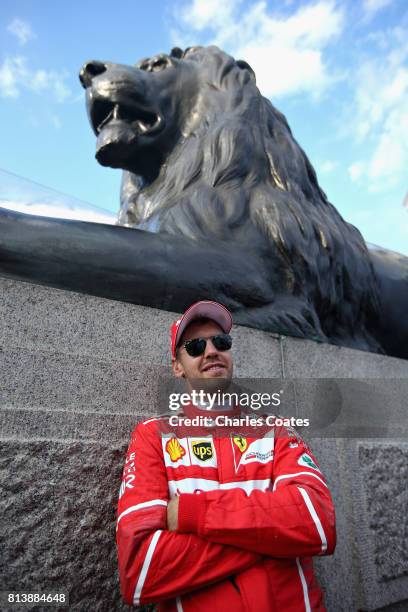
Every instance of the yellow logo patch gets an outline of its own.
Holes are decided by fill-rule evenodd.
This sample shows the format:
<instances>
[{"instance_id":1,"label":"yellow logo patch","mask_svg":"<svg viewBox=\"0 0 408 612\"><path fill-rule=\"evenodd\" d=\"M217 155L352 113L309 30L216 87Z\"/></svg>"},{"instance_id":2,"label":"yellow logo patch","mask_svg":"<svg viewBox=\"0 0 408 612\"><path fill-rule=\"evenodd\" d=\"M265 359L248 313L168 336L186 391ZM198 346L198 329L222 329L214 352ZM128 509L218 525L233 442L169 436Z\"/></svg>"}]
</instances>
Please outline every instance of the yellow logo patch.
<instances>
[{"instance_id":1,"label":"yellow logo patch","mask_svg":"<svg viewBox=\"0 0 408 612\"><path fill-rule=\"evenodd\" d=\"M199 460L203 461L207 461L213 457L213 447L211 441L207 441L203 440L204 441L196 441L191 443L193 453Z\"/></svg>"},{"instance_id":2,"label":"yellow logo patch","mask_svg":"<svg viewBox=\"0 0 408 612\"><path fill-rule=\"evenodd\" d=\"M177 438L173 437L166 443L165 450L169 454L171 461L175 462L182 458L186 453L185 449L183 447L180 443Z\"/></svg>"},{"instance_id":3,"label":"yellow logo patch","mask_svg":"<svg viewBox=\"0 0 408 612\"><path fill-rule=\"evenodd\" d=\"M248 443L247 439L243 437L238 435L234 435L233 437L233 441L236 446L237 446L241 453L245 452L248 447Z\"/></svg>"}]
</instances>

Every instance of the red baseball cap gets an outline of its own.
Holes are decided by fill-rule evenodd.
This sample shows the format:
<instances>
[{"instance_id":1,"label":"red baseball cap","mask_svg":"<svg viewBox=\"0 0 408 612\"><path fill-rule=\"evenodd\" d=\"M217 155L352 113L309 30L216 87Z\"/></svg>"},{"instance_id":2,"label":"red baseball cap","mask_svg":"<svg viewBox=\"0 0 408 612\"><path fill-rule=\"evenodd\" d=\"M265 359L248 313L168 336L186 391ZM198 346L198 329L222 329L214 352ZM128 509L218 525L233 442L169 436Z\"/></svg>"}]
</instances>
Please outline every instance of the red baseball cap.
<instances>
[{"instance_id":1,"label":"red baseball cap","mask_svg":"<svg viewBox=\"0 0 408 612\"><path fill-rule=\"evenodd\" d=\"M221 304L214 301L208 301L206 300L197 302L191 305L180 318L173 323L171 327L171 351L172 359L176 359L176 349L179 341L186 327L194 320L200 318L207 318L215 322L220 326L224 333L229 333L232 327L233 322L231 313L226 307Z\"/></svg>"}]
</instances>

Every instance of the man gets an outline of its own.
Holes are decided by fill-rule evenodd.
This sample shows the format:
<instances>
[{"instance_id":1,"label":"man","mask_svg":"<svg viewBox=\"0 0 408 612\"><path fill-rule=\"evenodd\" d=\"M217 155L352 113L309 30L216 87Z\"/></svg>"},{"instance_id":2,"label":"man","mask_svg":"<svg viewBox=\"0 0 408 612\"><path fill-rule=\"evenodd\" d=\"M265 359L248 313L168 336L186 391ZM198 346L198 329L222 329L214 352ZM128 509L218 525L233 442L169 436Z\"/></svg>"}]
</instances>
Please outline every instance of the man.
<instances>
[{"instance_id":1,"label":"man","mask_svg":"<svg viewBox=\"0 0 408 612\"><path fill-rule=\"evenodd\" d=\"M168 426L169 416L146 419L135 428L128 451L120 494L117 525L118 560L122 594L127 603L136 605L160 602L160 610L221 612L229 608L232 612L324 610L322 593L313 575L312 556L333 553L336 539L334 509L326 481L310 451L292 429L261 427L255 436L243 430L230 431L219 437L211 425L197 433L180 426L176 433ZM174 376L185 379L191 393L200 382L225 390L231 380L233 369L230 332L233 318L225 307L215 302L202 301L192 305L171 328L172 365ZM185 407L181 420L201 415L241 415L240 406L213 406L211 413L202 405L192 403Z\"/></svg>"}]
</instances>

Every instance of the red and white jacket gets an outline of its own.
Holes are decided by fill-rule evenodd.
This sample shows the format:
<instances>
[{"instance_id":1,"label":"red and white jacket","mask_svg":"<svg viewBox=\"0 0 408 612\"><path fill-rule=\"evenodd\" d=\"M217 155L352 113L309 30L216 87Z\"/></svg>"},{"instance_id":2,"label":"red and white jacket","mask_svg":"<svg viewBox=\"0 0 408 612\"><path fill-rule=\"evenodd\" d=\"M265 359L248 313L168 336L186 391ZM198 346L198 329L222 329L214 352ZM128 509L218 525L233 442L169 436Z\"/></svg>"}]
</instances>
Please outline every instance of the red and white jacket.
<instances>
[{"instance_id":1,"label":"red and white jacket","mask_svg":"<svg viewBox=\"0 0 408 612\"><path fill-rule=\"evenodd\" d=\"M158 417L139 423L133 433L127 455L120 492L117 522L118 560L122 595L128 604L138 605L160 602L159 610L222 612L229 606L232 612L257 611L291 612L325 610L322 593L313 573L312 556L333 554L336 542L335 515L331 496L324 477L310 450L291 428L264 428L256 439L253 430L237 427L220 437L220 429L204 431L180 428L170 431L167 417ZM179 499L178 530L170 532L167 528L167 503L177 495ZM203 411L190 406L183 410L187 416L203 415ZM238 416L238 409L218 415Z\"/></svg>"}]
</instances>

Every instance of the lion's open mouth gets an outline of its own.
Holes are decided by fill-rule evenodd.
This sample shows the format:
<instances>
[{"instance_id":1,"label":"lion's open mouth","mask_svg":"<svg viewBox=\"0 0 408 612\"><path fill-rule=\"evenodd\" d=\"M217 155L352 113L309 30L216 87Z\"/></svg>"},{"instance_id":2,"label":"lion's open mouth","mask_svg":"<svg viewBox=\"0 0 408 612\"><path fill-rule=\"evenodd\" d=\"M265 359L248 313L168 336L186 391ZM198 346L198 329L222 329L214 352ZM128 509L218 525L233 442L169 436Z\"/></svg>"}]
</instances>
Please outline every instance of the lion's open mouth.
<instances>
[{"instance_id":1,"label":"lion's open mouth","mask_svg":"<svg viewBox=\"0 0 408 612\"><path fill-rule=\"evenodd\" d=\"M160 130L162 126L162 116L143 109L121 103L120 104L105 100L94 100L90 114L92 125L97 136L111 121L122 121L128 124L139 133L144 134L152 134Z\"/></svg>"}]
</instances>

